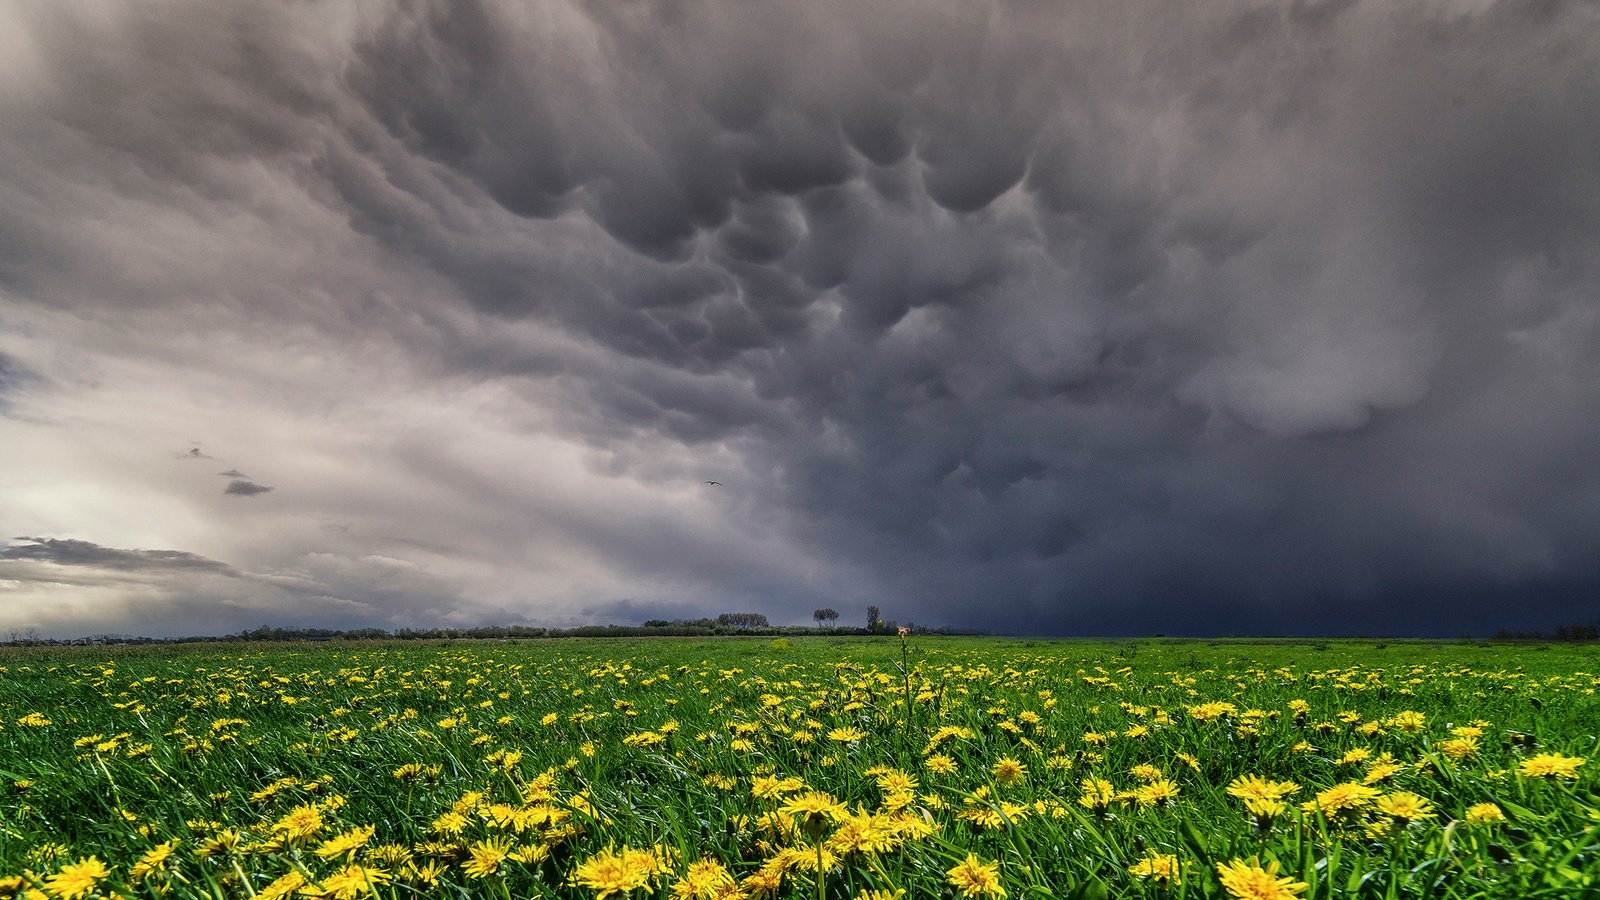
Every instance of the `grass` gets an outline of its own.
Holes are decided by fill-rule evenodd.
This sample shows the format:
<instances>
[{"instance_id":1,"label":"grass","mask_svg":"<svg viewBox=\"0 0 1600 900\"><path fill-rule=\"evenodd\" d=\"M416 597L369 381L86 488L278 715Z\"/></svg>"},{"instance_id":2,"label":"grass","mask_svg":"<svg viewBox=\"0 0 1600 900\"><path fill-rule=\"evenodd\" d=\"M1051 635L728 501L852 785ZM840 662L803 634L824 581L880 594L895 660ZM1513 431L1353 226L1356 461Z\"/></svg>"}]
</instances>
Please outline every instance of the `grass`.
<instances>
[{"instance_id":1,"label":"grass","mask_svg":"<svg viewBox=\"0 0 1600 900\"><path fill-rule=\"evenodd\" d=\"M0 897L626 897L1151 897L1580 897L1600 894L1600 797L1596 793L1597 652L1595 647L1411 642L1084 641L857 638L576 640L488 643L4 650L0 667Z\"/></svg>"}]
</instances>

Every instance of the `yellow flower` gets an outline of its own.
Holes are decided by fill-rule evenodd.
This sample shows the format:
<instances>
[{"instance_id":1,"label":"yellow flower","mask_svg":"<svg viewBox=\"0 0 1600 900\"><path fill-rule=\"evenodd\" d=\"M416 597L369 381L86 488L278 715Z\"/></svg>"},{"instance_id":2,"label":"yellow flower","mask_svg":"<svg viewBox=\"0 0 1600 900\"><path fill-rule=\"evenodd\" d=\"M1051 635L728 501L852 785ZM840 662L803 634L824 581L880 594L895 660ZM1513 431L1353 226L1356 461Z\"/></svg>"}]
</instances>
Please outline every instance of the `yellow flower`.
<instances>
[{"instance_id":1,"label":"yellow flower","mask_svg":"<svg viewBox=\"0 0 1600 900\"><path fill-rule=\"evenodd\" d=\"M1315 799L1302 803L1302 809L1307 812L1321 812L1325 815L1331 815L1347 810L1353 810L1364 806L1380 793L1377 789L1353 782L1346 782L1329 788L1318 793Z\"/></svg>"},{"instance_id":2,"label":"yellow flower","mask_svg":"<svg viewBox=\"0 0 1600 900\"><path fill-rule=\"evenodd\" d=\"M596 854L575 867L569 879L569 884L594 890L598 900L615 895L625 895L634 890L646 886L651 876L657 872L657 858L651 851L623 848L620 852L607 849Z\"/></svg>"},{"instance_id":3,"label":"yellow flower","mask_svg":"<svg viewBox=\"0 0 1600 900\"><path fill-rule=\"evenodd\" d=\"M311 892L311 896L332 898L332 900L352 900L366 893L372 893L372 887L390 882L392 876L381 870L364 867L358 864L350 864L340 871L323 879L320 884Z\"/></svg>"},{"instance_id":4,"label":"yellow flower","mask_svg":"<svg viewBox=\"0 0 1600 900\"><path fill-rule=\"evenodd\" d=\"M293 896L308 884L305 879L298 871L291 871L270 883L255 894L256 900L284 900Z\"/></svg>"},{"instance_id":5,"label":"yellow flower","mask_svg":"<svg viewBox=\"0 0 1600 900\"><path fill-rule=\"evenodd\" d=\"M927 758L924 762L925 768L934 775L943 775L954 774L957 770L957 766L951 757L943 754L935 754Z\"/></svg>"},{"instance_id":6,"label":"yellow flower","mask_svg":"<svg viewBox=\"0 0 1600 900\"><path fill-rule=\"evenodd\" d=\"M76 900L93 892L98 882L109 874L107 866L93 855L75 862L63 865L59 871L46 879L45 886L49 893L60 900Z\"/></svg>"},{"instance_id":7,"label":"yellow flower","mask_svg":"<svg viewBox=\"0 0 1600 900\"><path fill-rule=\"evenodd\" d=\"M854 896L853 900L903 900L906 894L905 889L882 890L868 890L858 893Z\"/></svg>"},{"instance_id":8,"label":"yellow flower","mask_svg":"<svg viewBox=\"0 0 1600 900\"><path fill-rule=\"evenodd\" d=\"M469 877L477 879L496 873L513 848L512 840L504 835L490 838L472 844L468 849L469 858L462 866L463 870Z\"/></svg>"},{"instance_id":9,"label":"yellow flower","mask_svg":"<svg viewBox=\"0 0 1600 900\"><path fill-rule=\"evenodd\" d=\"M1086 778L1080 783L1081 795L1077 801L1079 805L1092 810L1100 811L1105 809L1119 796L1115 786L1108 781L1097 778Z\"/></svg>"},{"instance_id":10,"label":"yellow flower","mask_svg":"<svg viewBox=\"0 0 1600 900\"><path fill-rule=\"evenodd\" d=\"M853 727L839 727L831 730L827 733L827 737L831 740L836 742L847 743L858 741L866 737L867 733Z\"/></svg>"},{"instance_id":11,"label":"yellow flower","mask_svg":"<svg viewBox=\"0 0 1600 900\"><path fill-rule=\"evenodd\" d=\"M1429 800L1414 793L1405 791L1399 791L1380 796L1373 805L1377 812L1390 818L1404 820L1408 822L1420 820L1433 815L1434 810Z\"/></svg>"},{"instance_id":12,"label":"yellow flower","mask_svg":"<svg viewBox=\"0 0 1600 900\"><path fill-rule=\"evenodd\" d=\"M1163 778L1137 788L1131 794L1141 808L1147 809L1159 806L1170 806L1179 794L1179 788L1176 783L1169 779Z\"/></svg>"},{"instance_id":13,"label":"yellow flower","mask_svg":"<svg viewBox=\"0 0 1600 900\"><path fill-rule=\"evenodd\" d=\"M678 900L717 900L735 895L737 883L727 868L717 861L706 859L691 864L681 879L672 886L672 896Z\"/></svg>"},{"instance_id":14,"label":"yellow flower","mask_svg":"<svg viewBox=\"0 0 1600 900\"><path fill-rule=\"evenodd\" d=\"M1281 800L1298 791L1300 786L1292 781L1270 781L1258 775L1246 775L1234 779L1225 790L1228 795L1244 800L1259 799Z\"/></svg>"},{"instance_id":15,"label":"yellow flower","mask_svg":"<svg viewBox=\"0 0 1600 900\"><path fill-rule=\"evenodd\" d=\"M277 821L271 828L273 834L281 837L291 845L312 837L324 827L324 820L318 806L307 804L296 807Z\"/></svg>"},{"instance_id":16,"label":"yellow flower","mask_svg":"<svg viewBox=\"0 0 1600 900\"><path fill-rule=\"evenodd\" d=\"M970 852L963 861L947 871L948 883L957 888L962 895L970 898L982 896L1004 899L1007 895L1000 883L997 863L986 863Z\"/></svg>"},{"instance_id":17,"label":"yellow flower","mask_svg":"<svg viewBox=\"0 0 1600 900\"><path fill-rule=\"evenodd\" d=\"M1506 816L1497 804L1490 802L1483 802L1470 807L1466 812L1465 822L1473 825L1488 824L1498 821L1506 821Z\"/></svg>"},{"instance_id":18,"label":"yellow flower","mask_svg":"<svg viewBox=\"0 0 1600 900\"><path fill-rule=\"evenodd\" d=\"M1567 757L1557 753L1541 753L1522 761L1519 765L1518 771L1520 775L1532 777L1563 778L1577 778L1576 768L1586 763L1586 758Z\"/></svg>"},{"instance_id":19,"label":"yellow flower","mask_svg":"<svg viewBox=\"0 0 1600 900\"><path fill-rule=\"evenodd\" d=\"M1296 900L1299 893L1309 885L1286 877L1278 878L1279 863L1271 861L1264 870L1256 859L1245 861L1236 859L1228 863L1218 864L1217 869L1222 884L1232 897L1242 900Z\"/></svg>"},{"instance_id":20,"label":"yellow flower","mask_svg":"<svg viewBox=\"0 0 1600 900\"><path fill-rule=\"evenodd\" d=\"M136 881L142 881L159 871L164 869L168 860L174 851L178 842L174 840L169 840L147 850L133 866L129 871L130 878Z\"/></svg>"},{"instance_id":21,"label":"yellow flower","mask_svg":"<svg viewBox=\"0 0 1600 900\"><path fill-rule=\"evenodd\" d=\"M831 794L818 791L809 791L788 800L782 808L783 812L792 815L814 816L820 815L835 821L847 812L845 805L835 800Z\"/></svg>"},{"instance_id":22,"label":"yellow flower","mask_svg":"<svg viewBox=\"0 0 1600 900\"><path fill-rule=\"evenodd\" d=\"M1129 874L1155 881L1164 886L1180 881L1180 868L1177 857L1171 854L1152 853L1128 868Z\"/></svg>"},{"instance_id":23,"label":"yellow flower","mask_svg":"<svg viewBox=\"0 0 1600 900\"><path fill-rule=\"evenodd\" d=\"M322 842L315 851L316 856L326 859L352 854L367 843L375 832L375 826L367 826L350 829L339 835Z\"/></svg>"},{"instance_id":24,"label":"yellow flower","mask_svg":"<svg viewBox=\"0 0 1600 900\"><path fill-rule=\"evenodd\" d=\"M1003 785L1009 785L1019 780L1026 775L1026 766L1018 760L1008 757L1003 757L991 767L991 774L997 782Z\"/></svg>"}]
</instances>

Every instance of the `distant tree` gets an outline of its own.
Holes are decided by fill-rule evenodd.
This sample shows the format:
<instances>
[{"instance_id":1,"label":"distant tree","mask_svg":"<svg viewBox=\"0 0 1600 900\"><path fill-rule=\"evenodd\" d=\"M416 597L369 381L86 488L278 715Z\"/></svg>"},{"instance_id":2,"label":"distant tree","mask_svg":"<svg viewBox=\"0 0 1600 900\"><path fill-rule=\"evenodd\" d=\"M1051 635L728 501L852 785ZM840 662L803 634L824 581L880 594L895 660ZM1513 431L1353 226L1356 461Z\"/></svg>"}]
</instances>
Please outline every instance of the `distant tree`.
<instances>
[{"instance_id":1,"label":"distant tree","mask_svg":"<svg viewBox=\"0 0 1600 900\"><path fill-rule=\"evenodd\" d=\"M875 605L869 605L867 608L867 630L875 633L880 629L882 620L881 621L879 607Z\"/></svg>"},{"instance_id":2,"label":"distant tree","mask_svg":"<svg viewBox=\"0 0 1600 900\"><path fill-rule=\"evenodd\" d=\"M813 611L813 617L820 628L824 621L835 621L841 616L837 610L830 608L821 608Z\"/></svg>"},{"instance_id":3,"label":"distant tree","mask_svg":"<svg viewBox=\"0 0 1600 900\"><path fill-rule=\"evenodd\" d=\"M771 626L765 614L753 613L725 613L718 616L716 624L742 629L751 628L766 628Z\"/></svg>"}]
</instances>

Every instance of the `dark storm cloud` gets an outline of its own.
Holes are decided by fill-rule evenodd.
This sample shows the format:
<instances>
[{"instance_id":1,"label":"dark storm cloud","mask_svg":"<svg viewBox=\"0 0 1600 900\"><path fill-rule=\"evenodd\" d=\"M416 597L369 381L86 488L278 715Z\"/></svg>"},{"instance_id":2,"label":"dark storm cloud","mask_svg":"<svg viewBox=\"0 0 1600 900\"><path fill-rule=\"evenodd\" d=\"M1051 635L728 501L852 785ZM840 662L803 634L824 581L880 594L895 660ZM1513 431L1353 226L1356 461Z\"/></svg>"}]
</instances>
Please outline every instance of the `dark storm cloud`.
<instances>
[{"instance_id":1,"label":"dark storm cloud","mask_svg":"<svg viewBox=\"0 0 1600 900\"><path fill-rule=\"evenodd\" d=\"M707 478L740 483L711 515L731 530L776 535L789 566L847 572L851 592L901 620L1048 631L1467 631L1580 616L1584 588L1600 588L1593 515L1600 512L1600 163L1600 88L1591 54L1600 15L1584 4L1325 2L1201 4L597 4L399 3L328 23L313 8L197 6L189 15L130 12L95 26L47 9L32 20L40 88L12 103L17 130L2 149L20 199L0 222L0 284L39 307L74 309L114 295L127 308L159 310L185 296L225 332L280 337L285 365L330 347L390 340L436 384L511 383L541 428L590 448L594 473L666 488ZM699 571L706 613L737 606L796 620L835 600L692 547L571 512L556 516L562 534L632 581L615 615L687 602L647 598L655 568ZM104 194L194 219L217 246L129 272L74 239L109 240L86 193L41 175L67 164ZM399 275L384 283L355 260L294 243L306 223L332 221ZM412 474L450 485L465 507L516 494L509 482L481 492L432 456ZM267 253L234 213L245 209L295 252ZM270 490L238 477L225 493L249 496Z\"/></svg>"},{"instance_id":2,"label":"dark storm cloud","mask_svg":"<svg viewBox=\"0 0 1600 900\"><path fill-rule=\"evenodd\" d=\"M237 479L230 482L222 492L226 495L252 497L272 491L274 487L258 484L247 480Z\"/></svg>"},{"instance_id":3,"label":"dark storm cloud","mask_svg":"<svg viewBox=\"0 0 1600 900\"><path fill-rule=\"evenodd\" d=\"M179 571L213 573L233 576L239 574L226 564L190 552L171 550L131 550L107 547L83 540L34 537L17 537L12 540L19 542L0 548L0 563L27 561L47 563L57 566L86 568L119 573L171 572ZM8 578L18 574L13 570L6 572Z\"/></svg>"}]
</instances>

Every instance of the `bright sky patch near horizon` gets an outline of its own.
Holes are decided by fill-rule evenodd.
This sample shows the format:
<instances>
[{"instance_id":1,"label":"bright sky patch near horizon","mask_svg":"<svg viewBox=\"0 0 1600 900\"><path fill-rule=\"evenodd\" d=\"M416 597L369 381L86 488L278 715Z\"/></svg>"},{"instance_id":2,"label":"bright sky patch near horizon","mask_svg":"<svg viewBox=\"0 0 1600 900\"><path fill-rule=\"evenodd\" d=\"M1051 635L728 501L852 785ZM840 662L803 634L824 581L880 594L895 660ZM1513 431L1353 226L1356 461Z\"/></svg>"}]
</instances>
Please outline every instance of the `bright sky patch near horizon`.
<instances>
[{"instance_id":1,"label":"bright sky patch near horizon","mask_svg":"<svg viewBox=\"0 0 1600 900\"><path fill-rule=\"evenodd\" d=\"M373 2L339 4L35 3L0 10L0 626L61 635L222 633L265 624L336 627L625 622L749 611L796 624L824 605L861 620L869 602L897 620L1022 633L1475 633L1593 619L1600 569L1600 11L1581 2L862 3L666 4Z\"/></svg>"}]
</instances>

